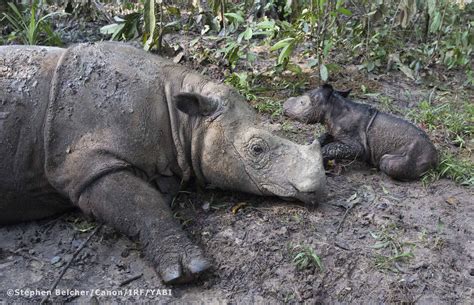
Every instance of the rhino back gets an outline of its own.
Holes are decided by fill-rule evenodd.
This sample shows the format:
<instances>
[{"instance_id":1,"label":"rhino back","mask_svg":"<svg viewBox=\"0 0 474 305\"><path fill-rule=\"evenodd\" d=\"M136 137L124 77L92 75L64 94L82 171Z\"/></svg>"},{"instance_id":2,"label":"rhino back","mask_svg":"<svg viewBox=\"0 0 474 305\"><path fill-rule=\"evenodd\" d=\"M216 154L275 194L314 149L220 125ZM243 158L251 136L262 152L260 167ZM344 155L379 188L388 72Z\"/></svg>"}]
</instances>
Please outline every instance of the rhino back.
<instances>
[{"instance_id":1,"label":"rhino back","mask_svg":"<svg viewBox=\"0 0 474 305\"><path fill-rule=\"evenodd\" d=\"M46 179L44 171L44 145L43 128L45 113L47 107L51 81L57 62L64 49L41 47L13 46L0 47L0 189L0 215L0 222L9 217L9 211L21 212L28 219L27 213L33 212L35 206L39 206L43 203L57 203L62 201Z\"/></svg>"},{"instance_id":2,"label":"rhino back","mask_svg":"<svg viewBox=\"0 0 474 305\"><path fill-rule=\"evenodd\" d=\"M372 163L376 165L379 163L381 157L386 154L401 154L406 153L411 146L416 143L418 147L423 147L427 150L436 150L424 131L417 127L413 124L405 120L386 113L379 112L375 118L367 134Z\"/></svg>"},{"instance_id":3,"label":"rhino back","mask_svg":"<svg viewBox=\"0 0 474 305\"><path fill-rule=\"evenodd\" d=\"M170 128L169 112L164 93L163 78L176 78L177 82L185 70L175 66L175 75L164 75L164 68L170 62L127 45L113 43L77 44L68 49L59 64L53 86L53 92L46 122L46 173L48 178L55 187L74 201L86 185L98 177L117 170L134 167L150 177L158 174L171 175L179 170L175 161L175 153Z\"/></svg>"}]
</instances>

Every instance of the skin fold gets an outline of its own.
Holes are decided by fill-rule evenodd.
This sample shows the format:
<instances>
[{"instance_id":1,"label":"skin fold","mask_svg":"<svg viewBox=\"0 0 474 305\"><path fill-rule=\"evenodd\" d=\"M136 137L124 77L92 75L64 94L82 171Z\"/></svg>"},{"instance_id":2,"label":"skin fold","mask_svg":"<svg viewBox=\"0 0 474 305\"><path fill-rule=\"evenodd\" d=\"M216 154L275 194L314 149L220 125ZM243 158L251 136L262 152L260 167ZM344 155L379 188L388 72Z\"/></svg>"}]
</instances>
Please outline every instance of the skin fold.
<instances>
[{"instance_id":1,"label":"skin fold","mask_svg":"<svg viewBox=\"0 0 474 305\"><path fill-rule=\"evenodd\" d=\"M214 82L199 74L123 43L77 44L67 49L45 47L13 46L0 47L0 206L0 225L42 218L76 207L121 232L140 241L148 258L167 284L190 282L211 266L201 249L192 243L173 217L169 205L181 185L193 177L200 185L296 200L314 204L323 199L326 185L319 143L299 145L274 135L260 126L256 115L243 98L230 87Z\"/></svg>"},{"instance_id":2,"label":"skin fold","mask_svg":"<svg viewBox=\"0 0 474 305\"><path fill-rule=\"evenodd\" d=\"M395 179L404 181L417 179L429 170L438 164L438 154L433 144L424 131L407 121L389 114L381 112L370 106L353 102L348 97L350 91L343 92L334 90L331 85L325 85L301 96L288 99L283 105L285 116L310 124L321 123L325 125L327 132L321 136L319 140L322 147L322 152L324 160L340 159L361 160L378 167L381 171Z\"/></svg>"}]
</instances>

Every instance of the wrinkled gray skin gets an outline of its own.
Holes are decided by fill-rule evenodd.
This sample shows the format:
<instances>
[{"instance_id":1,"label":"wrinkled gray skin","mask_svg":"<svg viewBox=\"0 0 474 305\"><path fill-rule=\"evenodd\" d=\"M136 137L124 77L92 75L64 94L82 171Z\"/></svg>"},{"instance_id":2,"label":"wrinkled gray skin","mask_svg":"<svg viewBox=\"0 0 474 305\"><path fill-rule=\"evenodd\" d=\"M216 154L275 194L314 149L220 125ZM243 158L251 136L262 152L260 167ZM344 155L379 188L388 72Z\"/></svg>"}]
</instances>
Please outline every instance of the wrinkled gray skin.
<instances>
[{"instance_id":1,"label":"wrinkled gray skin","mask_svg":"<svg viewBox=\"0 0 474 305\"><path fill-rule=\"evenodd\" d=\"M376 166L385 173L395 179L405 181L417 179L430 169L437 165L438 157L436 149L424 131L407 121L389 114L379 112L370 106L356 103L347 98L350 91L342 92L336 91L329 85L325 85L301 96L288 99L284 104L284 113L291 118L308 123L321 123L325 125L327 133L322 135L319 140L322 147L323 160L339 159L362 160Z\"/></svg>"},{"instance_id":2,"label":"wrinkled gray skin","mask_svg":"<svg viewBox=\"0 0 474 305\"><path fill-rule=\"evenodd\" d=\"M166 283L180 283L192 280L211 266L202 251L191 242L173 218L169 204L178 191L180 183L194 177L201 184L251 193L297 199L314 204L324 195L325 179L319 143L303 146L275 136L260 127L252 110L241 96L228 87L213 82L178 65L124 44L99 43L76 45L66 50L57 48L17 46L0 47L0 225L46 217L75 206L129 236L139 238L146 253Z\"/></svg>"}]
</instances>

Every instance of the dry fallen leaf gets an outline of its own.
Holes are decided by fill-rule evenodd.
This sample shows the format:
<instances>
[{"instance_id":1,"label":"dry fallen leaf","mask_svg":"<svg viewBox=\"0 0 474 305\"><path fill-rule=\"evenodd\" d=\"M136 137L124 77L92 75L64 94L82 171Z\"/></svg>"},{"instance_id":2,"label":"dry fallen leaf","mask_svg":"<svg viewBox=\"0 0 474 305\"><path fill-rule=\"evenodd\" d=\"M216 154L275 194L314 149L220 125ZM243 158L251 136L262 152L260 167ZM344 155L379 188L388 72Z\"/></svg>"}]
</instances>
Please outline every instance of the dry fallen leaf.
<instances>
[{"instance_id":1,"label":"dry fallen leaf","mask_svg":"<svg viewBox=\"0 0 474 305\"><path fill-rule=\"evenodd\" d=\"M459 200L457 198L453 197L448 197L446 200L447 203L452 205L456 205L459 204Z\"/></svg>"},{"instance_id":2,"label":"dry fallen leaf","mask_svg":"<svg viewBox=\"0 0 474 305\"><path fill-rule=\"evenodd\" d=\"M233 206L231 210L233 214L235 214L241 209L248 205L248 204L244 202L240 202Z\"/></svg>"}]
</instances>

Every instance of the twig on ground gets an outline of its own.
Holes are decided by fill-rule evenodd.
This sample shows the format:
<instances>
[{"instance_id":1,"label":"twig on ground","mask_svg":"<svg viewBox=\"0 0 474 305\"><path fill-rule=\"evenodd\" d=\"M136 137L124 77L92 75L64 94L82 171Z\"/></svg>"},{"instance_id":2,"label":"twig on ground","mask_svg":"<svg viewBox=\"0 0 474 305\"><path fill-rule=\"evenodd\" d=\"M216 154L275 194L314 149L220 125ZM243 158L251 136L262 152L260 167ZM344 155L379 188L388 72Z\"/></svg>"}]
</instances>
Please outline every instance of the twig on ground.
<instances>
[{"instance_id":1,"label":"twig on ground","mask_svg":"<svg viewBox=\"0 0 474 305\"><path fill-rule=\"evenodd\" d=\"M62 278L67 270L80 252L87 244L90 240L99 230L102 226L103 225L98 225L90 234L87 238L79 247L74 253L70 260L64 268L58 277L49 290L49 291L53 291L55 289L59 282ZM50 295L46 295L42 300L39 305L45 304L48 300Z\"/></svg>"},{"instance_id":2,"label":"twig on ground","mask_svg":"<svg viewBox=\"0 0 474 305\"><path fill-rule=\"evenodd\" d=\"M119 288L120 287L124 286L142 277L143 275L143 273L141 273L137 275L123 281L119 284Z\"/></svg>"},{"instance_id":3,"label":"twig on ground","mask_svg":"<svg viewBox=\"0 0 474 305\"><path fill-rule=\"evenodd\" d=\"M9 253L21 256L27 259L34 260L42 263L46 263L40 259L33 256L29 254L23 252L23 251L27 251L23 248L19 248L21 249L13 250L9 249L5 249L5 251L9 252Z\"/></svg>"},{"instance_id":4,"label":"twig on ground","mask_svg":"<svg viewBox=\"0 0 474 305\"><path fill-rule=\"evenodd\" d=\"M352 204L352 205L347 208L341 221L340 222L336 231L336 234L340 233L343 224L348 214L360 201L357 201Z\"/></svg>"}]
</instances>

